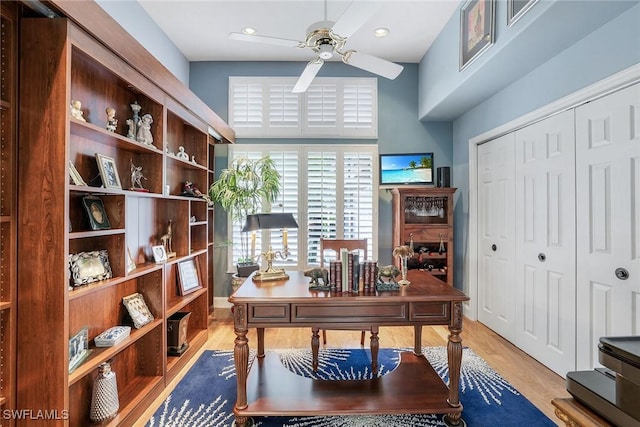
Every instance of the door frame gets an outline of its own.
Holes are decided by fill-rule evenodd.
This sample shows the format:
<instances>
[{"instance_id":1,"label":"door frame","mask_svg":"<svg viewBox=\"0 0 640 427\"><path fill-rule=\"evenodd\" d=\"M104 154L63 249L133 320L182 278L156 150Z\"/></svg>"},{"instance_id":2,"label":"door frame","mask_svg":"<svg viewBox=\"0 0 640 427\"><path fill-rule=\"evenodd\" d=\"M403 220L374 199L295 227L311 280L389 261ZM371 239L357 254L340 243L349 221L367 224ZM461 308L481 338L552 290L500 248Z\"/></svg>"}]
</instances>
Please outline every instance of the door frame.
<instances>
[{"instance_id":1,"label":"door frame","mask_svg":"<svg viewBox=\"0 0 640 427\"><path fill-rule=\"evenodd\" d=\"M472 320L478 320L478 253L478 211L477 188L478 156L478 145L565 111L606 95L630 85L640 82L640 64L636 64L586 87L513 120L469 139L468 144L469 188L469 206L467 248L463 264L463 283L471 284L463 290L471 299L463 304L465 316Z\"/></svg>"}]
</instances>

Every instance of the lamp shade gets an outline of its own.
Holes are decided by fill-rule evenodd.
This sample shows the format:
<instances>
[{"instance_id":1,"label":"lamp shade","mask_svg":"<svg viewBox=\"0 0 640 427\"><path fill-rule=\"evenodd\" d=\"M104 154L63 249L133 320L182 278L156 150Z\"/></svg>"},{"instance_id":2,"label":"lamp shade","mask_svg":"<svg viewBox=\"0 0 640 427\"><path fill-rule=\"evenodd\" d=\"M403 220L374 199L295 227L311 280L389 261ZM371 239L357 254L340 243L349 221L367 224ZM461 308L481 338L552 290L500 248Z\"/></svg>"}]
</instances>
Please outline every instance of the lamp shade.
<instances>
[{"instance_id":1,"label":"lamp shade","mask_svg":"<svg viewBox=\"0 0 640 427\"><path fill-rule=\"evenodd\" d=\"M298 228L298 224L291 213L262 213L256 214L247 215L246 222L242 230L242 232L252 231L264 229L279 229Z\"/></svg>"}]
</instances>

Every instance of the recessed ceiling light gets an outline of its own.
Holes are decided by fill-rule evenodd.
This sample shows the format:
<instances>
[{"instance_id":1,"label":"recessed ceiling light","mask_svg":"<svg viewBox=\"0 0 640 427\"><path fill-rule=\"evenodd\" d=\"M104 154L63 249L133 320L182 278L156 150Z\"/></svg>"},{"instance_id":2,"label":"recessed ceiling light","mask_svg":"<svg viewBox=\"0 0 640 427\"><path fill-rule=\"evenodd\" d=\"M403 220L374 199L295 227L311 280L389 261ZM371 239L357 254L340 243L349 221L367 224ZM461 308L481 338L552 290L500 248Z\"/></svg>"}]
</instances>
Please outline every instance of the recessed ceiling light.
<instances>
[{"instance_id":1,"label":"recessed ceiling light","mask_svg":"<svg viewBox=\"0 0 640 427\"><path fill-rule=\"evenodd\" d=\"M244 27L242 31L243 33L248 35L252 35L256 33L256 30L254 28L250 27Z\"/></svg>"},{"instance_id":2,"label":"recessed ceiling light","mask_svg":"<svg viewBox=\"0 0 640 427\"><path fill-rule=\"evenodd\" d=\"M379 38L384 37L388 35L390 31L386 28L378 28L374 30L374 35Z\"/></svg>"}]
</instances>

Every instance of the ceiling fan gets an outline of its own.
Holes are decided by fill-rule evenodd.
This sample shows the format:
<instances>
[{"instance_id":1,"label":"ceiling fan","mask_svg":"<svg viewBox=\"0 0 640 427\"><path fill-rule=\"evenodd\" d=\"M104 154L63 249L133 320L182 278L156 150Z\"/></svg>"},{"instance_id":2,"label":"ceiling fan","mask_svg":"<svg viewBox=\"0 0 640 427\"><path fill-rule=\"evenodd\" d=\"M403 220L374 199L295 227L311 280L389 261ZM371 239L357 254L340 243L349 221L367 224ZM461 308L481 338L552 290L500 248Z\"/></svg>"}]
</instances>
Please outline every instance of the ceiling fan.
<instances>
[{"instance_id":1,"label":"ceiling fan","mask_svg":"<svg viewBox=\"0 0 640 427\"><path fill-rule=\"evenodd\" d=\"M274 37L251 35L233 32L228 35L229 39L297 48L310 48L318 56L309 62L303 71L292 91L294 93L305 92L326 60L330 59L337 54L345 63L392 80L396 78L403 69L401 65L364 53L353 50L344 50L348 38L353 34L371 17L376 13L379 7L354 0L340 18L335 22L326 20L327 1L325 0L324 5L325 20L314 23L307 30L305 41L299 41Z\"/></svg>"}]
</instances>

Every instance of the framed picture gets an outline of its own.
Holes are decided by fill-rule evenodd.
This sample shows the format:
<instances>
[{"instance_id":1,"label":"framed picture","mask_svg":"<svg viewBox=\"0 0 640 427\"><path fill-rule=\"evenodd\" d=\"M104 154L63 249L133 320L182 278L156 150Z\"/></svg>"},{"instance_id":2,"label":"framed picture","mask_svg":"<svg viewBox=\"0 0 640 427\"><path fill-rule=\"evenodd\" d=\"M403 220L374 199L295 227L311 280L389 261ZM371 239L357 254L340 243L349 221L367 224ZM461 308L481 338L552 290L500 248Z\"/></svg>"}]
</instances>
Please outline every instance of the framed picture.
<instances>
[{"instance_id":1,"label":"framed picture","mask_svg":"<svg viewBox=\"0 0 640 427\"><path fill-rule=\"evenodd\" d=\"M97 153L95 154L100 174L103 184L104 188L118 189L122 188L115 161L113 158Z\"/></svg>"},{"instance_id":2,"label":"framed picture","mask_svg":"<svg viewBox=\"0 0 640 427\"><path fill-rule=\"evenodd\" d=\"M152 251L155 263L161 263L166 262L168 258L167 255L165 247L161 245L157 245L159 246L152 246Z\"/></svg>"},{"instance_id":3,"label":"framed picture","mask_svg":"<svg viewBox=\"0 0 640 427\"><path fill-rule=\"evenodd\" d=\"M90 228L94 230L111 229L110 224L102 201L99 197L93 196L86 196L82 198L82 204L88 217Z\"/></svg>"},{"instance_id":4,"label":"framed picture","mask_svg":"<svg viewBox=\"0 0 640 427\"><path fill-rule=\"evenodd\" d=\"M68 358L69 366L69 373L73 372L89 355L88 342L88 327L85 326L78 332L69 339L69 354Z\"/></svg>"},{"instance_id":5,"label":"framed picture","mask_svg":"<svg viewBox=\"0 0 640 427\"><path fill-rule=\"evenodd\" d=\"M512 25L526 13L538 0L507 0L507 22L508 26Z\"/></svg>"},{"instance_id":6,"label":"framed picture","mask_svg":"<svg viewBox=\"0 0 640 427\"><path fill-rule=\"evenodd\" d=\"M200 283L199 270L196 260L194 258L184 261L178 262L177 266L178 270L178 278L180 295L185 295L202 288L202 284Z\"/></svg>"},{"instance_id":7,"label":"framed picture","mask_svg":"<svg viewBox=\"0 0 640 427\"><path fill-rule=\"evenodd\" d=\"M71 254L69 258L69 265L72 278L73 286L79 286L102 280L108 279L112 277L112 271L109 262L107 249L88 252L81 252L77 254Z\"/></svg>"},{"instance_id":8,"label":"framed picture","mask_svg":"<svg viewBox=\"0 0 640 427\"><path fill-rule=\"evenodd\" d=\"M83 186L87 186L87 184L83 179L73 163L69 160L69 170L71 179L73 184L76 185Z\"/></svg>"},{"instance_id":9,"label":"framed picture","mask_svg":"<svg viewBox=\"0 0 640 427\"><path fill-rule=\"evenodd\" d=\"M462 7L460 11L460 70L462 70L478 57L494 43L495 11L495 0L467 0Z\"/></svg>"},{"instance_id":10,"label":"framed picture","mask_svg":"<svg viewBox=\"0 0 640 427\"><path fill-rule=\"evenodd\" d=\"M141 293L133 293L135 294L123 297L123 303L127 310L133 322L135 328L138 329L154 320L154 317L147 306L143 296Z\"/></svg>"}]
</instances>

